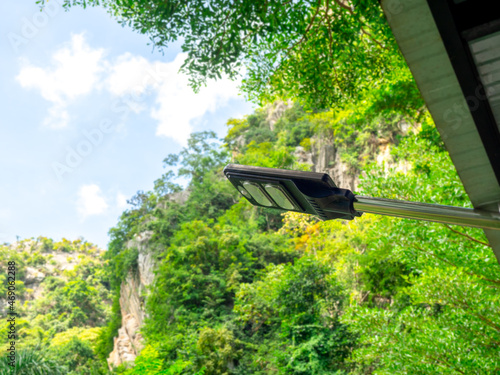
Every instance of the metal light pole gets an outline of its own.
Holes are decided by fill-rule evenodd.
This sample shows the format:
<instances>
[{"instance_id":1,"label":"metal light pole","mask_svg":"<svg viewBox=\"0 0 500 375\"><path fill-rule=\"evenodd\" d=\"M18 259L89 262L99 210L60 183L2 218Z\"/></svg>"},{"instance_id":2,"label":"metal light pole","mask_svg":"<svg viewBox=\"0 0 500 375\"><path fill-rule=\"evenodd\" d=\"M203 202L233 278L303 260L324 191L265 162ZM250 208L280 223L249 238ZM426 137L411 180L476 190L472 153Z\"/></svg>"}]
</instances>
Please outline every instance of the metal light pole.
<instances>
[{"instance_id":1,"label":"metal light pole","mask_svg":"<svg viewBox=\"0 0 500 375\"><path fill-rule=\"evenodd\" d=\"M356 195L353 205L356 211L385 215L436 222L500 230L500 214L495 214L491 212L465 208L442 205L411 202L387 199L366 197Z\"/></svg>"},{"instance_id":2,"label":"metal light pole","mask_svg":"<svg viewBox=\"0 0 500 375\"><path fill-rule=\"evenodd\" d=\"M225 175L238 190L246 198L253 204L258 206L314 214L324 220L335 219L344 219L351 220L365 212L406 218L482 228L500 230L500 213L481 210L433 204L419 203L388 199L366 197L354 195L350 190L337 187L328 174L258 167L229 164L224 170Z\"/></svg>"}]
</instances>

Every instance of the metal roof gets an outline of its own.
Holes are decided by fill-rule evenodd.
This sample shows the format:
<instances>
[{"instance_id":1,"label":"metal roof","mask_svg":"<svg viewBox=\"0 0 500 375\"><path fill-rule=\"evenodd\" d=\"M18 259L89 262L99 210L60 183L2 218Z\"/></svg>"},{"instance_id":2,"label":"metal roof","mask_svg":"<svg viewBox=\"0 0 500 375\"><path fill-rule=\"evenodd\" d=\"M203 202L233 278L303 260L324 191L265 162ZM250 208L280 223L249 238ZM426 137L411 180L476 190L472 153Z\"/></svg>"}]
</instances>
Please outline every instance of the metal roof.
<instances>
[{"instance_id":1,"label":"metal roof","mask_svg":"<svg viewBox=\"0 0 500 375\"><path fill-rule=\"evenodd\" d=\"M381 0L382 6L397 42L407 62L447 149L474 207L498 212L500 200L500 132L495 118L500 120L500 41L500 34L496 32L500 25L493 17L500 18L498 12L488 11L489 5L481 6L478 1L456 0L452 1L440 0ZM500 264L500 231L484 230L484 231ZM478 9L473 9L474 3ZM488 33L494 33L489 38ZM479 64L476 68L474 62Z\"/></svg>"}]
</instances>

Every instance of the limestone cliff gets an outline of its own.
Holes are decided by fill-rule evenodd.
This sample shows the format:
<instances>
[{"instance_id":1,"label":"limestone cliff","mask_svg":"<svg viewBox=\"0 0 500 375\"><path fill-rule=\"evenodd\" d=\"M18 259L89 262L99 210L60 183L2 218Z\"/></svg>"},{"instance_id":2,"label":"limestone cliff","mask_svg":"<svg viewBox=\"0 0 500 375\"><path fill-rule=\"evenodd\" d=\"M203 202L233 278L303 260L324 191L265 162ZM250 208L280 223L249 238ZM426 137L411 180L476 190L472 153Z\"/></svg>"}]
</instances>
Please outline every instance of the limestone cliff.
<instances>
[{"instance_id":1,"label":"limestone cliff","mask_svg":"<svg viewBox=\"0 0 500 375\"><path fill-rule=\"evenodd\" d=\"M118 332L118 337L114 337L114 348L108 359L108 363L110 367L116 367L122 364L133 362L143 347L143 339L140 333L140 328L144 322L145 316L144 304L148 286L153 282L155 265L152 253L148 248L148 244L153 232L142 232L126 245L130 248L137 248L138 254L137 269L129 271L128 275L122 283L120 291L120 303L122 318L122 325Z\"/></svg>"},{"instance_id":2,"label":"limestone cliff","mask_svg":"<svg viewBox=\"0 0 500 375\"><path fill-rule=\"evenodd\" d=\"M355 170L342 160L340 151L336 146L333 138L323 137L313 137L311 141L311 149L307 151L301 146L297 147L295 151L295 155L298 162L312 165L312 171L317 172L326 173L330 175L338 187L346 188L356 192L359 182L359 171ZM381 164L390 161L390 149L391 145L390 141L382 138L378 139L374 138L371 151L375 157L376 162Z\"/></svg>"},{"instance_id":3,"label":"limestone cliff","mask_svg":"<svg viewBox=\"0 0 500 375\"><path fill-rule=\"evenodd\" d=\"M266 120L269 125L270 130L274 130L274 126L276 123L282 116L286 110L293 107L293 102L289 101L285 102L281 101L277 101L268 105L266 108L267 115Z\"/></svg>"},{"instance_id":4,"label":"limestone cliff","mask_svg":"<svg viewBox=\"0 0 500 375\"><path fill-rule=\"evenodd\" d=\"M301 146L297 147L295 153L298 162L310 164L312 165L312 171L326 173L330 175L337 186L355 191L359 181L356 171L354 171L345 163L341 159L341 155L335 144L334 140L322 137L315 138L312 139L311 146L311 150L307 151Z\"/></svg>"}]
</instances>

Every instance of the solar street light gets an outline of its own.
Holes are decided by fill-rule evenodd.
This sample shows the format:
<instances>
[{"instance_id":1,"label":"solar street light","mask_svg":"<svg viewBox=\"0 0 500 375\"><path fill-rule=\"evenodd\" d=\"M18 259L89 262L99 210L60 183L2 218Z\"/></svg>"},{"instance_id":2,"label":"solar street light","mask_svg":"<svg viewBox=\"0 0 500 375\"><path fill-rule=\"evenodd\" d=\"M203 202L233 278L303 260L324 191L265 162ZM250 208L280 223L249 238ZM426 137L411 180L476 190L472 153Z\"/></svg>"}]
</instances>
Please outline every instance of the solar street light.
<instances>
[{"instance_id":1,"label":"solar street light","mask_svg":"<svg viewBox=\"0 0 500 375\"><path fill-rule=\"evenodd\" d=\"M253 205L316 215L322 220L339 219L351 220L365 212L414 219L476 227L500 230L500 214L488 211L441 205L420 203L388 199L366 197L355 195L349 190L337 187L329 175L324 173L308 172L230 164L224 168L224 174L238 191Z\"/></svg>"}]
</instances>

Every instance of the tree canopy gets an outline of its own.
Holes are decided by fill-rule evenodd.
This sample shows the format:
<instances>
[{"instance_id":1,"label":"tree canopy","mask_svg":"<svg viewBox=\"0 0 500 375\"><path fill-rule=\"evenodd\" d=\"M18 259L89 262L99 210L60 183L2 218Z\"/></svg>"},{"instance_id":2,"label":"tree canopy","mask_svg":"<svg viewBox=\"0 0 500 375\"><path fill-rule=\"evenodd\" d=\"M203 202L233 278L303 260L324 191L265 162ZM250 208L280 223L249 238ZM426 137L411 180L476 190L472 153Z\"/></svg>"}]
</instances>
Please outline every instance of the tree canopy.
<instances>
[{"instance_id":1,"label":"tree canopy","mask_svg":"<svg viewBox=\"0 0 500 375\"><path fill-rule=\"evenodd\" d=\"M178 40L187 56L181 69L189 75L192 87L196 90L210 79L220 78L224 75L235 78L243 73L244 78L242 88L250 98L263 102L285 97L301 101L311 108L328 108L363 98L368 89L378 88L380 98L384 101L387 92L411 104L420 105L418 92L402 58L378 1L368 0L300 0L296 1L256 0L175 0L171 1L155 0L64 0L64 7L81 6L103 6L122 24L149 36L154 47L162 50ZM39 0L42 5L48 0Z\"/></svg>"}]
</instances>

